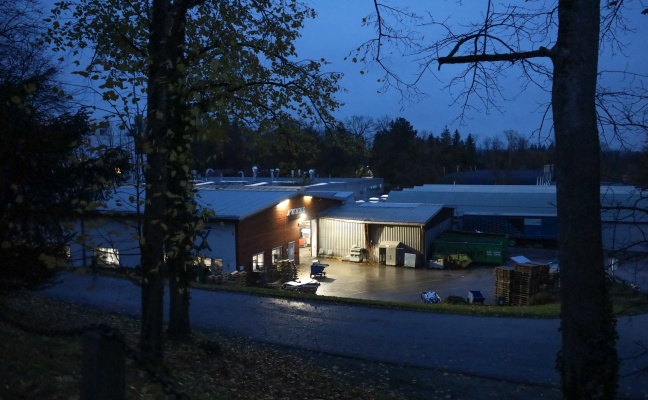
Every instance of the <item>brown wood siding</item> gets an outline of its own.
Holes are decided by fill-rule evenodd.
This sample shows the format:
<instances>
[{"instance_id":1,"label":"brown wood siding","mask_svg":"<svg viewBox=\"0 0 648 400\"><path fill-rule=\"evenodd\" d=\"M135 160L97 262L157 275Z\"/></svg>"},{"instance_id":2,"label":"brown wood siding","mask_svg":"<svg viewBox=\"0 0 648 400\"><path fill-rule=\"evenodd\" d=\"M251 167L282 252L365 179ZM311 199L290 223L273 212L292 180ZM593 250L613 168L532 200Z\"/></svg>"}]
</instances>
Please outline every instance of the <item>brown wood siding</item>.
<instances>
[{"instance_id":1,"label":"brown wood siding","mask_svg":"<svg viewBox=\"0 0 648 400\"><path fill-rule=\"evenodd\" d=\"M308 220L316 219L319 212L340 204L339 200L314 197L307 199L302 194L288 200L287 204L277 205L262 211L239 222L237 232L237 248L236 252L237 266L244 266L246 271L252 271L252 255L262 252L264 253L264 263L269 266L272 262L272 248L282 247L283 251L282 258L287 258L286 254L289 242L295 242L295 263L299 265L299 228L298 224L300 220L298 215L288 215L288 209L298 209L304 207Z\"/></svg>"}]
</instances>

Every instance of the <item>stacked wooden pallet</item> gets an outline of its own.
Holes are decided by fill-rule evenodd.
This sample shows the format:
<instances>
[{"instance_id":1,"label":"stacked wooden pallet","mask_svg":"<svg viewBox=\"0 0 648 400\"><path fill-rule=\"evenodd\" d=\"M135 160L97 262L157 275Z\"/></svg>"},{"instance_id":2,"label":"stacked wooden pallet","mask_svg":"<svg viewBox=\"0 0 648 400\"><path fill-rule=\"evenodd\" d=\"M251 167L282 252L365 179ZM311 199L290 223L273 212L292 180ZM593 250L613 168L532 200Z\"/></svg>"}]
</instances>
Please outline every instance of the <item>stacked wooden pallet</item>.
<instances>
[{"instance_id":1,"label":"stacked wooden pallet","mask_svg":"<svg viewBox=\"0 0 648 400\"><path fill-rule=\"evenodd\" d=\"M222 271L217 273L217 274L207 276L206 281L208 283L218 284L222 284L224 280Z\"/></svg>"},{"instance_id":2,"label":"stacked wooden pallet","mask_svg":"<svg viewBox=\"0 0 648 400\"><path fill-rule=\"evenodd\" d=\"M513 285L513 294L511 304L521 306L529 305L532 297L540 291L541 284L543 284L548 280L549 268L549 264L529 263L515 265L515 279Z\"/></svg>"},{"instance_id":3,"label":"stacked wooden pallet","mask_svg":"<svg viewBox=\"0 0 648 400\"><path fill-rule=\"evenodd\" d=\"M229 277L229 280L237 285L242 286L246 286L247 284L247 272L245 271L236 271L232 273L231 273Z\"/></svg>"},{"instance_id":4,"label":"stacked wooden pallet","mask_svg":"<svg viewBox=\"0 0 648 400\"><path fill-rule=\"evenodd\" d=\"M495 268L496 278L495 294L496 300L500 305L507 305L524 306L529 305L531 300L546 284L549 280L549 264L529 263L517 264L515 269L509 269L502 267Z\"/></svg>"},{"instance_id":5,"label":"stacked wooden pallet","mask_svg":"<svg viewBox=\"0 0 648 400\"><path fill-rule=\"evenodd\" d=\"M511 291L513 280L515 270L502 267L496 267L495 270L496 279L495 292L495 299L498 305L511 305Z\"/></svg>"},{"instance_id":6,"label":"stacked wooden pallet","mask_svg":"<svg viewBox=\"0 0 648 400\"><path fill-rule=\"evenodd\" d=\"M298 277L298 270L293 260L287 260L282 260L278 261L277 266L277 273L278 271L280 281L282 282L295 281Z\"/></svg>"}]
</instances>

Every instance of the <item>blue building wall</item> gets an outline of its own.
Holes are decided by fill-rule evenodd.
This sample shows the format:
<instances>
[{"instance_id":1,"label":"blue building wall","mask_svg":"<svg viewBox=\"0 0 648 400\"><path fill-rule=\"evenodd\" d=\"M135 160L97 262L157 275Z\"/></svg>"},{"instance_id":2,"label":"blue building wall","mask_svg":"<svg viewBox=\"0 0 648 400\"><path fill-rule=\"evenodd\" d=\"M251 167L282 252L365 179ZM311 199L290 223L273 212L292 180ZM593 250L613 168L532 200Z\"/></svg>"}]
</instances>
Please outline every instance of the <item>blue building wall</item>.
<instances>
[{"instance_id":1,"label":"blue building wall","mask_svg":"<svg viewBox=\"0 0 648 400\"><path fill-rule=\"evenodd\" d=\"M461 219L461 229L465 231L474 231L506 235L513 239L520 240L557 240L558 231L557 226L557 216L551 216L513 215L485 215L465 213Z\"/></svg>"}]
</instances>

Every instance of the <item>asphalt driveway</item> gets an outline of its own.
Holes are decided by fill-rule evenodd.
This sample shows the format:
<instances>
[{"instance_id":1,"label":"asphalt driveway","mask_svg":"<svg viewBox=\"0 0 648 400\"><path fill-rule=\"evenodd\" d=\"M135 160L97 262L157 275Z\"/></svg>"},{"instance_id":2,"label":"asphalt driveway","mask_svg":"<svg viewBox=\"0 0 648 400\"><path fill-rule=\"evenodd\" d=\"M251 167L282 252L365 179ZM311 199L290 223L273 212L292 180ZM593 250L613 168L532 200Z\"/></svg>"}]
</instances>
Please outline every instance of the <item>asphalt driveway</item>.
<instances>
[{"instance_id":1,"label":"asphalt driveway","mask_svg":"<svg viewBox=\"0 0 648 400\"><path fill-rule=\"evenodd\" d=\"M558 377L554 368L555 356L560 347L559 321L515 318L490 318L426 313L264 297L217 291L193 290L190 313L191 323L194 328L320 353L420 368L436 373L445 371L501 380L554 386L558 384ZM61 275L60 283L39 293L43 296L62 299L112 312L120 312L137 317L140 313L141 295L139 288L129 280L69 272ZM620 394L625 397L636 399L648 397L648 377L636 373L646 366L646 357L637 357L645 348L645 333L648 328L648 314L629 318L620 318L618 325L618 351L623 360Z\"/></svg>"},{"instance_id":2,"label":"asphalt driveway","mask_svg":"<svg viewBox=\"0 0 648 400\"><path fill-rule=\"evenodd\" d=\"M554 368L556 354L560 347L559 319L543 320L516 318L491 318L435 314L263 297L217 291L193 290L190 314L192 326L199 329L320 353L420 368L435 373L446 371L493 379L553 386L558 385L558 375ZM443 298L451 295L466 296L469 290L480 290L486 295L487 303L493 303L494 280L493 267L470 267L464 270L431 270L353 263L330 259L321 259L329 265L326 278L322 279L318 294L359 298L419 302L421 291L436 290ZM128 280L67 272L63 274L58 284L44 291L40 295L67 300L108 311L116 311L137 317L140 313L141 295L139 289ZM648 377L640 372L648 363L645 356L640 356L647 346L645 333L648 329L648 315L620 318L618 324L619 340L617 346L622 362L620 396L633 399L648 398ZM538 262L554 261L555 253L534 249L513 252ZM302 277L309 277L311 259L304 257L300 266Z\"/></svg>"}]
</instances>

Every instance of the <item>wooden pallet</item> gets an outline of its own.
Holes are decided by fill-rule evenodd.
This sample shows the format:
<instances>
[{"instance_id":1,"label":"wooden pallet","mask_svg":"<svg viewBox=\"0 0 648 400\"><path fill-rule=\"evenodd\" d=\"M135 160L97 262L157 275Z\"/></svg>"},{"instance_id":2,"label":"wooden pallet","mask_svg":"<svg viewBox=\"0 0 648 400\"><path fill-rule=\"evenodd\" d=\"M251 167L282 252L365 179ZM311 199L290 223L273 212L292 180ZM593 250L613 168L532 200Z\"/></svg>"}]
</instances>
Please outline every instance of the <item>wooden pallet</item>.
<instances>
[{"instance_id":1,"label":"wooden pallet","mask_svg":"<svg viewBox=\"0 0 648 400\"><path fill-rule=\"evenodd\" d=\"M499 281L511 281L513 278L515 271L514 269L511 269L503 267L496 267L495 270L496 280Z\"/></svg>"}]
</instances>

